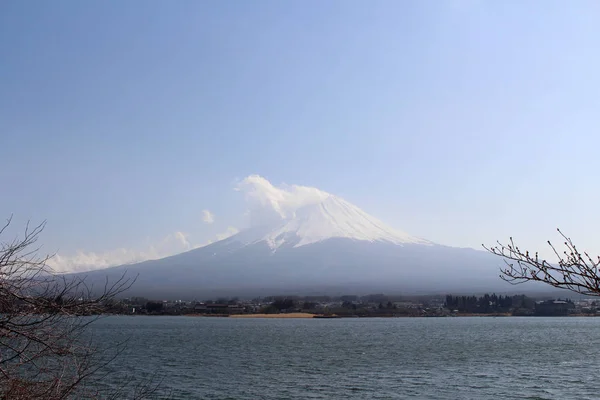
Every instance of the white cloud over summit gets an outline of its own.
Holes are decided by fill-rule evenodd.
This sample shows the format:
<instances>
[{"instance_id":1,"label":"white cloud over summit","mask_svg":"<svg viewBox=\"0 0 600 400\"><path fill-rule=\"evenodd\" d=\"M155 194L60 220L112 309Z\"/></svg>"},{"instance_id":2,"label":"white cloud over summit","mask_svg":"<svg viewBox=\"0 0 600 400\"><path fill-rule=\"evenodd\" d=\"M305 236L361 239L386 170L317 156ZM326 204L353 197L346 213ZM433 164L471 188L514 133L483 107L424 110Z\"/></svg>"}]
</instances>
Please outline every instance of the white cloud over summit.
<instances>
[{"instance_id":1,"label":"white cloud over summit","mask_svg":"<svg viewBox=\"0 0 600 400\"><path fill-rule=\"evenodd\" d=\"M276 187L263 177L258 175L250 175L242 180L236 185L235 190L243 192L247 201L252 224L275 218L284 219L293 217L294 213L300 208L306 206L319 203L326 199L331 195L317 188L297 185L291 185L283 184Z\"/></svg>"}]
</instances>

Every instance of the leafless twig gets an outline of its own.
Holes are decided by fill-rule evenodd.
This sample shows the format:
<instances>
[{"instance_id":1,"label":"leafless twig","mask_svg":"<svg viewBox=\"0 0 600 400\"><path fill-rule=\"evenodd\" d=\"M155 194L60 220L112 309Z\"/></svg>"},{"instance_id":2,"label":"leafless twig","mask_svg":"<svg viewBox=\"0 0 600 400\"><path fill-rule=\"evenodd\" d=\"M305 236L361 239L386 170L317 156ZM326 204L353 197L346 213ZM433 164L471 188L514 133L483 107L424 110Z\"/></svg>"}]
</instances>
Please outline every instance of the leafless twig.
<instances>
[{"instance_id":1,"label":"leafless twig","mask_svg":"<svg viewBox=\"0 0 600 400\"><path fill-rule=\"evenodd\" d=\"M115 346L110 354L93 346L85 328L102 314L104 307L133 284L134 280L124 274L114 282L106 281L105 286L99 291L87 285L83 278L56 275L47 265L48 256L39 257L36 243L46 224L42 223L33 227L27 224L24 235L6 242L0 241L0 399L28 399L106 398L95 389L93 377L101 374L103 369L120 355L124 346ZM0 229L0 240L11 223L10 217ZM142 398L148 394L152 385L146 385L147 390L134 398Z\"/></svg>"},{"instance_id":2,"label":"leafless twig","mask_svg":"<svg viewBox=\"0 0 600 400\"><path fill-rule=\"evenodd\" d=\"M522 250L515 244L512 237L507 245L498 242L496 246L490 247L482 246L490 252L503 258L507 266L501 270L500 278L512 284L518 284L529 281L542 282L551 286L586 295L600 296L600 278L598 274L598 267L600 263L600 257L594 259L586 252L581 253L570 238L566 236L558 229L559 233L564 240L565 249L561 255L556 247L548 240L548 244L557 258L559 262L553 263L539 257L538 252L532 254L528 251Z\"/></svg>"}]
</instances>

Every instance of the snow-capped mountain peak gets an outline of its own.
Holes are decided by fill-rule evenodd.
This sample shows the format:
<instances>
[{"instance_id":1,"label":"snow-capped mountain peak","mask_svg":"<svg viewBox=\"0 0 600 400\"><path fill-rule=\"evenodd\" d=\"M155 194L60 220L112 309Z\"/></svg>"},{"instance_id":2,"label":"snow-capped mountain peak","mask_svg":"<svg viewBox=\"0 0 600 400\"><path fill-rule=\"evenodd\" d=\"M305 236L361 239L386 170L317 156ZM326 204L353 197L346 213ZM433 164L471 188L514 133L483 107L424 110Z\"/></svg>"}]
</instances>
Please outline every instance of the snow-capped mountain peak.
<instances>
[{"instance_id":1,"label":"snow-capped mountain peak","mask_svg":"<svg viewBox=\"0 0 600 400\"><path fill-rule=\"evenodd\" d=\"M301 293L327 293L333 290L348 293L412 292L421 293L425 291L464 292L465 290L498 291L497 271L498 260L487 252L443 246L395 230L343 199L315 188L293 185L276 187L260 176L249 176L238 189L245 192L248 203L247 220L251 228L214 243L166 258L94 271L87 282L101 286L105 284L107 277L120 280L125 272L140 274L130 295L149 296L214 296L262 296L289 291Z\"/></svg>"},{"instance_id":2,"label":"snow-capped mountain peak","mask_svg":"<svg viewBox=\"0 0 600 400\"><path fill-rule=\"evenodd\" d=\"M383 241L399 245L406 244L417 244L432 245L429 241L415 237L393 229L340 197L329 195L321 201L299 208L278 223L267 227L255 228L249 231L240 233L237 239L248 244L264 241L274 250L284 245L298 247L333 238L344 238L371 242Z\"/></svg>"}]
</instances>

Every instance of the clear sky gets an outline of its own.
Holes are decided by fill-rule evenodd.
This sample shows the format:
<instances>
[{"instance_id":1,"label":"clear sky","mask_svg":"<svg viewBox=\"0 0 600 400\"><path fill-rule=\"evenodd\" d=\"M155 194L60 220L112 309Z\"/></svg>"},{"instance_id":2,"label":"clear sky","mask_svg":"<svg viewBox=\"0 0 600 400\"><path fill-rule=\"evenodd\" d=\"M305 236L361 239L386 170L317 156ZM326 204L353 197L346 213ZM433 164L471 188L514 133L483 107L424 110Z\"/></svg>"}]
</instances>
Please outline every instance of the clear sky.
<instances>
[{"instance_id":1,"label":"clear sky","mask_svg":"<svg viewBox=\"0 0 600 400\"><path fill-rule=\"evenodd\" d=\"M238 180L257 173L277 185L282 183L306 185L339 195L396 228L447 245L474 247L513 235L526 247L544 249L545 240L558 238L554 229L559 226L588 250L600 254L599 226L600 118L600 3L596 1L300 1L75 1L31 2L14 0L0 2L0 183L0 210L5 217L14 214L16 227L28 219L49 221L42 241L47 251L109 263L135 253L142 258L197 246L243 227L244 197L232 190Z\"/></svg>"}]
</instances>

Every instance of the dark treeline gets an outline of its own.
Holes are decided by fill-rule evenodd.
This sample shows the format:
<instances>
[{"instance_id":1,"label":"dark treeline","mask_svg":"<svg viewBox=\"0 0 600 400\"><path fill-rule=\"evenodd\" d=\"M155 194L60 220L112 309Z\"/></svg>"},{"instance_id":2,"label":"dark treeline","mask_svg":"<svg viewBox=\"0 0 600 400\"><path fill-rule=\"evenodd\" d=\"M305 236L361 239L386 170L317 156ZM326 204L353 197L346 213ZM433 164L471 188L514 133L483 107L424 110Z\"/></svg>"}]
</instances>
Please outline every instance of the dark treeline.
<instances>
[{"instance_id":1,"label":"dark treeline","mask_svg":"<svg viewBox=\"0 0 600 400\"><path fill-rule=\"evenodd\" d=\"M535 307L535 300L524 295L505 296L493 294L486 294L480 297L474 296L458 296L446 295L445 307L451 310L455 310L461 313L480 313L484 314L493 313L506 313L521 310L533 310Z\"/></svg>"},{"instance_id":2,"label":"dark treeline","mask_svg":"<svg viewBox=\"0 0 600 400\"><path fill-rule=\"evenodd\" d=\"M485 294L481 295L450 295L410 296L375 294L361 296L348 294L340 296L267 296L244 301L236 297L202 301L162 300L151 300L139 297L129 298L112 304L104 310L108 313L124 314L173 315L200 314L220 315L231 314L272 314L301 312L315 314L334 314L338 316L442 316L480 314L493 315L497 314L521 316L538 315L564 315L577 313L595 314L599 311L596 303L588 307L577 307L571 300L535 299L522 294L510 295Z\"/></svg>"},{"instance_id":3,"label":"dark treeline","mask_svg":"<svg viewBox=\"0 0 600 400\"><path fill-rule=\"evenodd\" d=\"M296 302L321 303L337 302L368 303L372 303L403 302L426 303L433 300L434 301L441 299L443 300L443 296L435 295L406 295L394 294L396 295L377 293L379 294L369 294L361 296L348 294L336 296L324 295L293 296L287 295L276 295L256 298L251 301L256 302L272 302L283 299L290 299Z\"/></svg>"}]
</instances>

